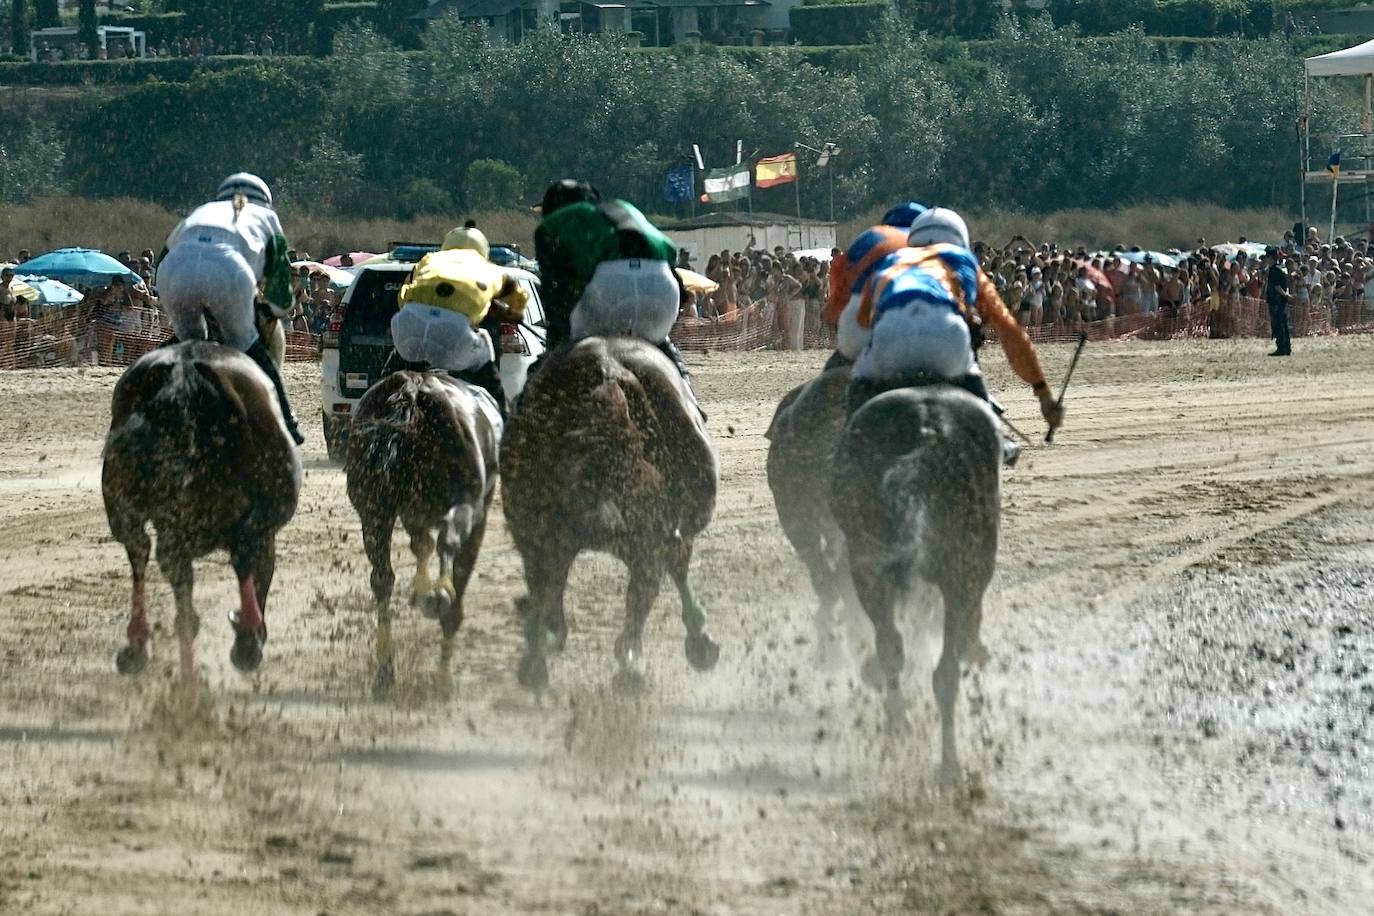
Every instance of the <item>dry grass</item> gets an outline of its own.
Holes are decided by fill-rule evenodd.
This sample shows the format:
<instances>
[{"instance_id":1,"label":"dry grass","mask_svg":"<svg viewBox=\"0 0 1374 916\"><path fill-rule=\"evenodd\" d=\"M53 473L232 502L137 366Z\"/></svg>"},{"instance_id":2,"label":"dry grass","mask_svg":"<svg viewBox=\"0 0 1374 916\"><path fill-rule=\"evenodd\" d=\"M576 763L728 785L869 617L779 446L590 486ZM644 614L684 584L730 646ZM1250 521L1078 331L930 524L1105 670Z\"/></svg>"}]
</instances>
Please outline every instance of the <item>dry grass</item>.
<instances>
[{"instance_id":1,"label":"dry grass","mask_svg":"<svg viewBox=\"0 0 1374 916\"><path fill-rule=\"evenodd\" d=\"M1279 209L1232 210L1213 205L1178 203L1134 206L1108 210L1067 210L1044 214L1009 212L989 212L968 214L969 227L974 238L1001 245L1019 233L1037 243L1051 241L1063 246L1109 247L1119 244L1153 249L1192 248L1200 237L1212 243L1236 240L1242 236L1255 241L1277 241L1295 219ZM838 227L841 244L881 218L883 211L874 211Z\"/></svg>"},{"instance_id":2,"label":"dry grass","mask_svg":"<svg viewBox=\"0 0 1374 916\"><path fill-rule=\"evenodd\" d=\"M0 223L0 259L11 259L20 248L37 253L70 246L98 248L110 252L150 248L157 252L181 215L154 204L129 198L99 200L67 197L37 200L24 205L7 207ZM350 220L329 216L301 216L284 213L286 234L296 248L318 257L354 250L382 251L392 241L438 241L451 228L462 223L462 217L423 217L412 220ZM475 215L475 219L493 243L512 242L531 253L535 216L514 211Z\"/></svg>"},{"instance_id":3,"label":"dry grass","mask_svg":"<svg viewBox=\"0 0 1374 916\"><path fill-rule=\"evenodd\" d=\"M974 237L1002 244L1019 232L1034 241L1095 248L1123 244L1159 249L1192 247L1200 236L1214 243L1244 236L1255 241L1275 241L1294 220L1280 209L1232 210L1216 206L1183 203L1135 206L1111 210L1068 210L1045 214L1005 212L971 214L969 220ZM157 205L132 199L94 200L64 196L7 208L0 224L0 258L12 257L22 247L38 252L69 246L93 247L113 252L151 248L157 251L180 215ZM464 218L429 216L409 220L347 219L329 215L285 214L285 229L294 246L318 258L350 250L382 251L392 241L436 241ZM474 217L491 242L513 242L530 254L536 217L523 212L495 212ZM843 244L882 217L880 210L839 225L838 241Z\"/></svg>"}]
</instances>

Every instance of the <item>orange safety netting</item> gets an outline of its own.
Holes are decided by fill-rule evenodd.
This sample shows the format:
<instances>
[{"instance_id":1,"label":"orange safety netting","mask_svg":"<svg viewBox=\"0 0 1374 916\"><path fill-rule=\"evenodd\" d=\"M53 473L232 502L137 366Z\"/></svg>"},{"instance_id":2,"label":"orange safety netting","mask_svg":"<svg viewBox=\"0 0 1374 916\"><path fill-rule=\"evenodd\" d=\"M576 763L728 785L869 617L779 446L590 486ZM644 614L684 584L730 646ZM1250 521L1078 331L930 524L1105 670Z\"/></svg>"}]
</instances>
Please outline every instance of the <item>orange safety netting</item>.
<instances>
[{"instance_id":1,"label":"orange safety netting","mask_svg":"<svg viewBox=\"0 0 1374 916\"><path fill-rule=\"evenodd\" d=\"M20 369L65 366L127 366L171 336L171 327L165 316L158 310L133 307L119 310L107 317L93 320L84 317L75 308L33 319L0 320L0 369ZM320 336L291 330L286 335L286 360L291 361L315 361L320 357Z\"/></svg>"},{"instance_id":2,"label":"orange safety netting","mask_svg":"<svg viewBox=\"0 0 1374 916\"><path fill-rule=\"evenodd\" d=\"M157 309L129 308L108 319L86 320L73 309L35 319L0 320L0 370L66 366L127 366L172 335L166 318ZM1238 297L1214 310L1205 302L1190 303L1175 310L1110 318L1091 322L1061 322L1028 329L1035 343L1075 340L1082 333L1094 341L1137 339L1190 339L1270 336L1267 305L1261 300ZM680 318L672 332L673 341L684 350L737 352L782 348L784 338L772 305L757 302L724 318ZM1351 300L1288 310L1292 336L1298 337L1374 331L1374 303ZM321 336L301 331L286 333L286 361L318 361L321 353ZM828 349L834 346L833 332L819 322L819 309L808 306L804 346L809 349Z\"/></svg>"}]
</instances>

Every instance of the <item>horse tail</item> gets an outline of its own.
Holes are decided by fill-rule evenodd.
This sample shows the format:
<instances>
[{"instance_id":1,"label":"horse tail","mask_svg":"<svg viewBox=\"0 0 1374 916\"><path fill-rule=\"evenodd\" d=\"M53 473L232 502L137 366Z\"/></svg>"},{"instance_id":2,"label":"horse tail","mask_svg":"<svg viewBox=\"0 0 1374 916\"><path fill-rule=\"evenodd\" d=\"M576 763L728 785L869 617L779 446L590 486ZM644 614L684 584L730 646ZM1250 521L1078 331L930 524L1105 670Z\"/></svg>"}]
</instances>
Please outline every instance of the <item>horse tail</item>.
<instances>
[{"instance_id":1,"label":"horse tail","mask_svg":"<svg viewBox=\"0 0 1374 916\"><path fill-rule=\"evenodd\" d=\"M884 552L883 569L898 584L904 586L914 572L934 582L962 567L967 558L961 554L995 550L999 494L1000 445L995 420L986 405L964 392L940 388L906 390L902 397L874 402L855 415L856 425L867 434L870 466L876 473L878 504L887 507L891 540Z\"/></svg>"},{"instance_id":2,"label":"horse tail","mask_svg":"<svg viewBox=\"0 0 1374 916\"><path fill-rule=\"evenodd\" d=\"M140 484L126 497L148 506L170 506L193 497L207 486L224 486L220 469L235 464L244 425L243 404L224 385L212 367L198 360L160 359L140 369L130 370L130 381L147 394L136 403L127 417L108 434L105 447L106 464L127 472Z\"/></svg>"}]
</instances>

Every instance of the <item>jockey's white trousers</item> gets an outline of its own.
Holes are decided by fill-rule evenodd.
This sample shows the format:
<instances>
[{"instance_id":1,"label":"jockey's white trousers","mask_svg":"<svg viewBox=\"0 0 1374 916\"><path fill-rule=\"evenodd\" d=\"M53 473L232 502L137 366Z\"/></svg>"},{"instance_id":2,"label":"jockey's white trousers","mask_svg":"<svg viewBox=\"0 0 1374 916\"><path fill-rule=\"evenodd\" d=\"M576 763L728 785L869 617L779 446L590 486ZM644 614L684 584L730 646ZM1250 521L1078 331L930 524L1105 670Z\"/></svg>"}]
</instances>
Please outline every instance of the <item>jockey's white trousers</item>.
<instances>
[{"instance_id":1,"label":"jockey's white trousers","mask_svg":"<svg viewBox=\"0 0 1374 916\"><path fill-rule=\"evenodd\" d=\"M591 336L630 334L656 343L667 338L678 316L680 301L680 286L669 263L657 260L626 259L604 262L598 266L571 316L571 340L577 340Z\"/></svg>"},{"instance_id":2,"label":"jockey's white trousers","mask_svg":"<svg viewBox=\"0 0 1374 916\"><path fill-rule=\"evenodd\" d=\"M245 352L258 337L255 321L254 303L257 287L255 273L240 252L228 243L216 241L205 242L187 237L170 250L158 268L157 285L159 304L170 320L179 340L207 339L207 330L204 313L209 312L219 324L224 343Z\"/></svg>"},{"instance_id":3,"label":"jockey's white trousers","mask_svg":"<svg viewBox=\"0 0 1374 916\"><path fill-rule=\"evenodd\" d=\"M917 300L879 313L872 329L872 338L859 356L852 371L853 377L882 382L897 382L918 373L933 377L954 380L977 372L968 325L963 316L950 306Z\"/></svg>"},{"instance_id":4,"label":"jockey's white trousers","mask_svg":"<svg viewBox=\"0 0 1374 916\"><path fill-rule=\"evenodd\" d=\"M453 372L461 372L476 368L495 359L494 346L486 332L473 326L467 316L454 311L412 302L402 307L392 318L391 327L394 345L398 354L407 361L428 363L432 367Z\"/></svg>"}]
</instances>

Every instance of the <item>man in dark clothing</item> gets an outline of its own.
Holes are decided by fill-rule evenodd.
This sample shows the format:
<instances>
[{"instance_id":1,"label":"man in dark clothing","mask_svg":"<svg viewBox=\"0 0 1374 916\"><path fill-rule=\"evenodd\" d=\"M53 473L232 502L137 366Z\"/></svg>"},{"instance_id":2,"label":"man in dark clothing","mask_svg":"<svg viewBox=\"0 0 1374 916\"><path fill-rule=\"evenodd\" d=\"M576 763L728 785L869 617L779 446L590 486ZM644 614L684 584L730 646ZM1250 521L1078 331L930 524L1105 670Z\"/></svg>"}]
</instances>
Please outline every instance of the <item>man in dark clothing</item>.
<instances>
[{"instance_id":1,"label":"man in dark clothing","mask_svg":"<svg viewBox=\"0 0 1374 916\"><path fill-rule=\"evenodd\" d=\"M1287 308L1291 293L1289 289L1289 278L1275 249L1271 248L1265 253L1268 264L1266 279L1266 296L1268 307L1271 332L1276 344L1276 350L1269 356L1284 356L1291 355L1291 343Z\"/></svg>"}]
</instances>

